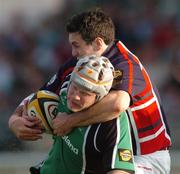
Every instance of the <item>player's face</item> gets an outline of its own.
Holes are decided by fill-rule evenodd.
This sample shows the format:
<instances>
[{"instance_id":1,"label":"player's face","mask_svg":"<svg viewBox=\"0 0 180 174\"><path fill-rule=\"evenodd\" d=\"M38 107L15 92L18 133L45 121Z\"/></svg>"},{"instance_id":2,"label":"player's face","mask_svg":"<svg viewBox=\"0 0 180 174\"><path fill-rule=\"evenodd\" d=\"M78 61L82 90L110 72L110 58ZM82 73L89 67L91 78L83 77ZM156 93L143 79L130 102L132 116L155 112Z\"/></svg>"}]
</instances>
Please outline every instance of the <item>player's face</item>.
<instances>
[{"instance_id":1,"label":"player's face","mask_svg":"<svg viewBox=\"0 0 180 174\"><path fill-rule=\"evenodd\" d=\"M77 112L87 108L91 106L95 103L96 98L96 94L82 89L73 82L70 85L69 90L68 88L67 102L68 108L74 112Z\"/></svg>"},{"instance_id":2,"label":"player's face","mask_svg":"<svg viewBox=\"0 0 180 174\"><path fill-rule=\"evenodd\" d=\"M95 49L93 44L88 44L82 39L81 35L77 32L73 33L69 33L69 41L72 47L72 54L73 56L78 58L83 56L94 55L92 54L96 55L97 53L96 49Z\"/></svg>"}]
</instances>

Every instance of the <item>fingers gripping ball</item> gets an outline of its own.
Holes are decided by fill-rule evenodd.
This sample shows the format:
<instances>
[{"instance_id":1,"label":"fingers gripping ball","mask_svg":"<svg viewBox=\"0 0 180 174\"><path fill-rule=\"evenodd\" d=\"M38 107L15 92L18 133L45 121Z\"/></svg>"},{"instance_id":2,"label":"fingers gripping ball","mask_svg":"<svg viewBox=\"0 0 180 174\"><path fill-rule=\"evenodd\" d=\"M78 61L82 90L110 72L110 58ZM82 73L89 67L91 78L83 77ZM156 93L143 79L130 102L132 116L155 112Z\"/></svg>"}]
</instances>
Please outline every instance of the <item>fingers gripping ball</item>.
<instances>
[{"instance_id":1,"label":"fingers gripping ball","mask_svg":"<svg viewBox=\"0 0 180 174\"><path fill-rule=\"evenodd\" d=\"M45 90L41 90L39 91L33 95L33 96L30 100L28 104L27 111L29 116L34 117L38 117L42 122L42 124L44 128L46 133L52 133L52 120L56 117L57 113L57 108L59 101L59 96L54 93Z\"/></svg>"}]
</instances>

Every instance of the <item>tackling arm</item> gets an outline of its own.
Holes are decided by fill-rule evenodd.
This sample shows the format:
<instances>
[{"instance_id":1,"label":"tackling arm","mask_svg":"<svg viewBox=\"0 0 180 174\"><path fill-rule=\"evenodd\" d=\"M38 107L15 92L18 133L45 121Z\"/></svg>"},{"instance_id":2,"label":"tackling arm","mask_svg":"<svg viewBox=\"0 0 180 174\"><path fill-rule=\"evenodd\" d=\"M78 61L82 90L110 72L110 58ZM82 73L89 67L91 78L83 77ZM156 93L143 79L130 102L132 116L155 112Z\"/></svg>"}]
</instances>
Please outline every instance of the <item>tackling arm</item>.
<instances>
[{"instance_id":1,"label":"tackling arm","mask_svg":"<svg viewBox=\"0 0 180 174\"><path fill-rule=\"evenodd\" d=\"M105 122L113 119L119 117L120 113L124 111L129 107L130 103L130 97L128 93L124 91L120 90L118 91L112 91L105 97L100 101L89 108L80 112L70 114L62 113L58 113L58 116L53 120L54 128L54 134L56 134L60 136L62 136L70 132L74 127L85 126L101 122Z\"/></svg>"},{"instance_id":2,"label":"tackling arm","mask_svg":"<svg viewBox=\"0 0 180 174\"><path fill-rule=\"evenodd\" d=\"M86 110L77 113L73 113L71 118L74 122L75 126L84 126L100 122L105 122L113 119L118 117L119 116L121 112L125 111L129 106L130 102L130 98L128 93L124 91L111 91L110 93L99 102L94 105L90 108Z\"/></svg>"}]
</instances>

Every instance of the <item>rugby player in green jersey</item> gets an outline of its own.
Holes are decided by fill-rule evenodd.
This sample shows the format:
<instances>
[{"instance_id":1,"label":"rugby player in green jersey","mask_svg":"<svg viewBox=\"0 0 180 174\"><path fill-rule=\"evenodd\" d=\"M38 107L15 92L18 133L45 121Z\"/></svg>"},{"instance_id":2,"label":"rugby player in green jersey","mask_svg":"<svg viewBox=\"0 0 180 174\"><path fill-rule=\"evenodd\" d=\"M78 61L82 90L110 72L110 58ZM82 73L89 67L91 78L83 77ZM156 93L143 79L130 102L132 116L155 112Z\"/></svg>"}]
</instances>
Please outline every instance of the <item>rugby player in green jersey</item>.
<instances>
[{"instance_id":1,"label":"rugby player in green jersey","mask_svg":"<svg viewBox=\"0 0 180 174\"><path fill-rule=\"evenodd\" d=\"M54 136L54 143L47 159L40 164L37 171L35 167L31 167L31 173L36 173L39 171L40 174L108 174L125 174L134 173L134 167L132 147L128 119L125 112L118 118L102 123L95 124L84 127L78 127L74 129L68 134L64 136ZM114 75L114 68L107 58L103 57L89 56L79 60L71 75L69 84L63 85L60 94L59 112L64 112L69 113L81 111L88 108L100 100L106 95L107 95L113 83ZM58 125L58 123L54 121L54 126Z\"/></svg>"},{"instance_id":2,"label":"rugby player in green jersey","mask_svg":"<svg viewBox=\"0 0 180 174\"><path fill-rule=\"evenodd\" d=\"M64 65L60 66L58 71L51 79L39 89L48 90L57 94L58 95L65 77L72 72L78 58L85 56L94 54L100 56L102 55L108 58L114 66L115 70L118 70L123 73L123 77L121 83L117 83L113 88L100 102L98 102L88 109L72 113L67 116L67 113L59 113L54 126L54 133L60 136L64 136L76 127L83 126L106 121L118 117L120 113L125 111L128 115L131 124L131 132L136 170L137 173L150 174L159 173L166 174L170 173L171 160L169 150L171 143L170 132L160 96L155 85L151 81L149 76L145 68L137 57L119 40L115 40L115 27L111 17L101 10L99 9L86 11L75 15L68 20L66 27L69 37L69 41L71 45L73 58L68 60ZM36 117L30 120L27 119L27 116L25 104L27 99L24 99L11 116L9 120L9 127L17 137L22 140L37 140L41 138L43 132L39 129L37 129L39 122Z\"/></svg>"}]
</instances>

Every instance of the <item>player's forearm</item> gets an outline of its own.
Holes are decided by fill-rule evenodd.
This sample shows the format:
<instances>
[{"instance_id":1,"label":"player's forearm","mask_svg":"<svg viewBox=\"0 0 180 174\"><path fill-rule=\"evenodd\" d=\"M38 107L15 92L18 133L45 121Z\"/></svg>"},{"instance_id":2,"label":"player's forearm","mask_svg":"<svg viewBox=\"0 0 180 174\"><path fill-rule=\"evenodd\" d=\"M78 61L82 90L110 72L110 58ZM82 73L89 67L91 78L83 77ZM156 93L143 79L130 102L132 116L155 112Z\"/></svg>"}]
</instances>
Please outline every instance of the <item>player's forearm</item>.
<instances>
[{"instance_id":1,"label":"player's forearm","mask_svg":"<svg viewBox=\"0 0 180 174\"><path fill-rule=\"evenodd\" d=\"M105 122L113 119L118 117L120 115L112 115L108 117L107 118L106 114L102 114L97 117L93 117L88 119L84 121L82 121L76 124L77 127L81 126L85 126L97 123Z\"/></svg>"},{"instance_id":2,"label":"player's forearm","mask_svg":"<svg viewBox=\"0 0 180 174\"><path fill-rule=\"evenodd\" d=\"M78 122L76 126L78 127L79 126L85 126L97 123L104 122L111 120L118 117L120 115L121 111L120 112L119 108L115 108L115 104L114 106L112 106L109 104L108 103L105 105L101 103L97 103L97 104L93 106L89 109L86 111L82 111L81 113L77 113L79 117L83 117L84 121L83 120L79 122ZM104 100L106 101L102 101L103 103L106 102L105 103L108 101ZM85 119L83 116L84 114L86 117ZM86 116L86 114L88 115L89 113L89 117ZM114 100L112 99L113 100L112 102L112 104Z\"/></svg>"},{"instance_id":3,"label":"player's forearm","mask_svg":"<svg viewBox=\"0 0 180 174\"><path fill-rule=\"evenodd\" d=\"M104 98L99 102L94 105L90 108L86 110L76 113L72 114L71 120L75 126L84 126L92 124L101 122L105 122L113 119L118 117L120 114L122 112L127 109L127 108L129 105L129 101L127 102L128 104L124 105L125 102L124 101L122 105L122 100L121 100L123 97L122 92L114 91L113 91L110 93Z\"/></svg>"}]
</instances>

